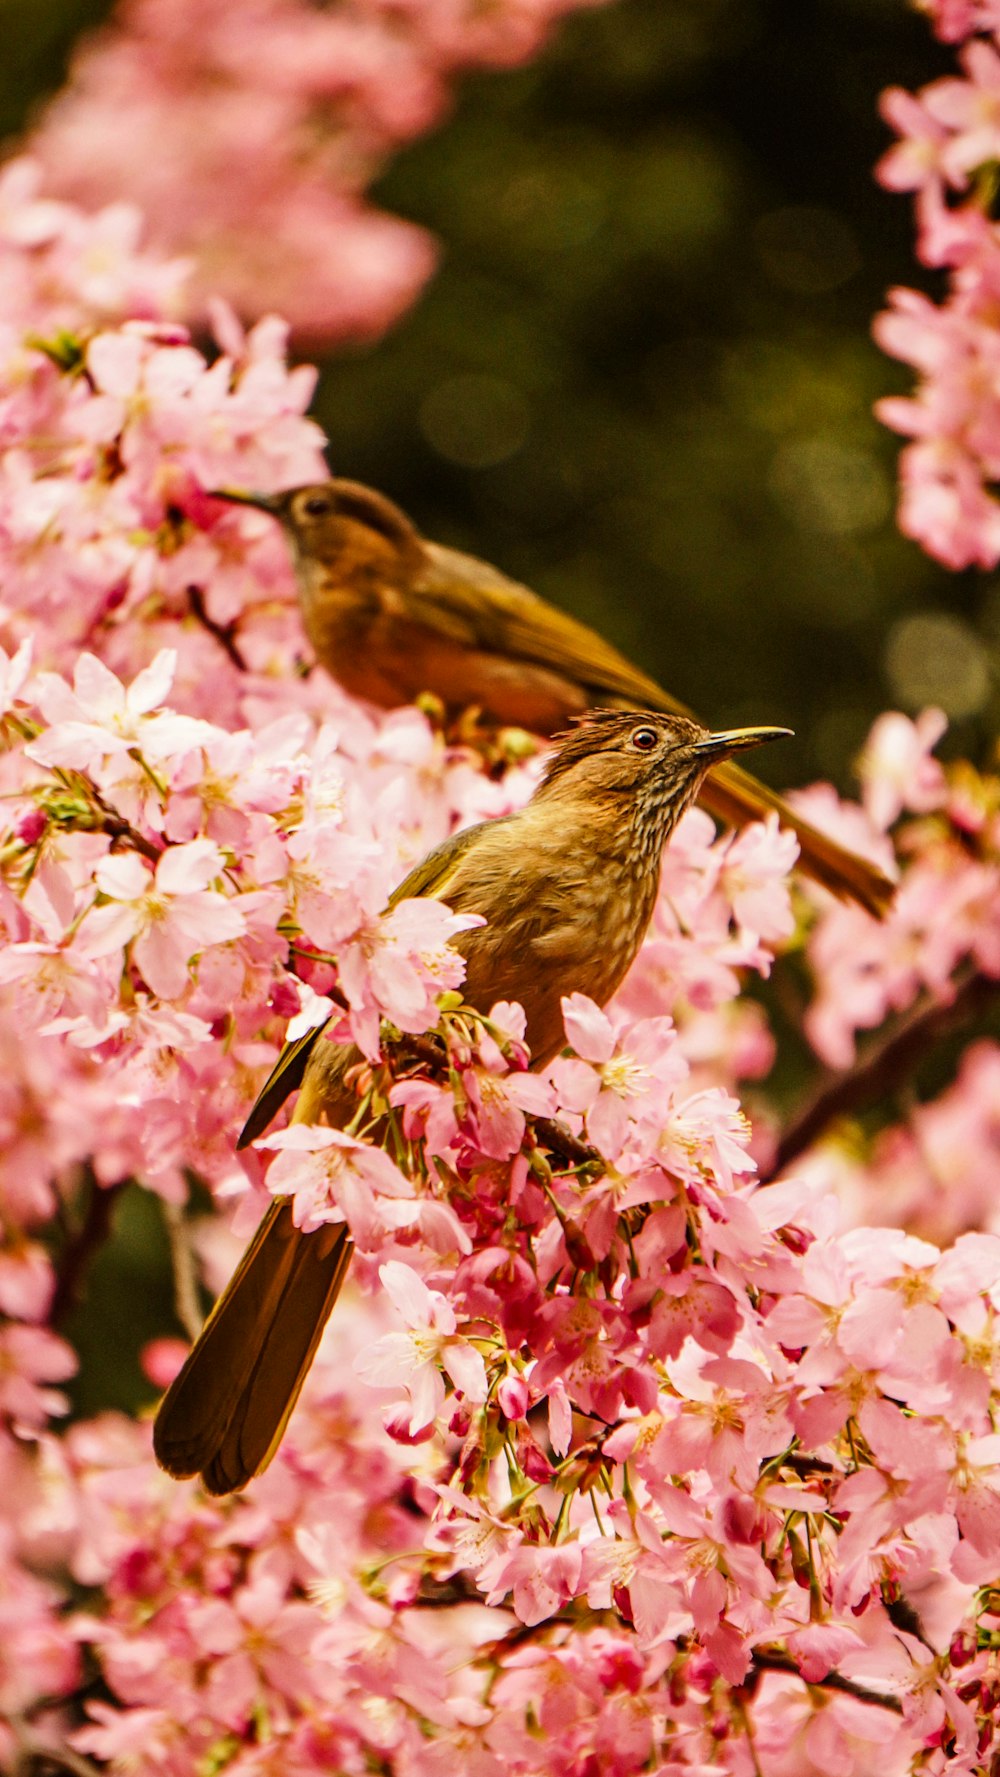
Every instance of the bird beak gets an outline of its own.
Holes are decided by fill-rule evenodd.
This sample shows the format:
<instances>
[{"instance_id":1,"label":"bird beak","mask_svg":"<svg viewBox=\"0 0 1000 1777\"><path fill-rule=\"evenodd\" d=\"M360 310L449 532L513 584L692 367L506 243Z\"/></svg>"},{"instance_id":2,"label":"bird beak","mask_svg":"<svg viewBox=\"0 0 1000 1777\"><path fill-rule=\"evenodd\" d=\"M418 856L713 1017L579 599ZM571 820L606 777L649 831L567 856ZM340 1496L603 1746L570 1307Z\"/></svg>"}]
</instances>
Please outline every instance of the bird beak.
<instances>
[{"instance_id":1,"label":"bird beak","mask_svg":"<svg viewBox=\"0 0 1000 1777\"><path fill-rule=\"evenodd\" d=\"M725 759L737 752L764 744L771 741L792 736L793 731L783 727L757 726L712 733L703 741L696 743L694 750L697 756L712 763Z\"/></svg>"},{"instance_id":2,"label":"bird beak","mask_svg":"<svg viewBox=\"0 0 1000 1777\"><path fill-rule=\"evenodd\" d=\"M280 516L284 494L268 495L252 491L227 488L205 490L208 497L231 503L241 504L263 510L274 516Z\"/></svg>"}]
</instances>

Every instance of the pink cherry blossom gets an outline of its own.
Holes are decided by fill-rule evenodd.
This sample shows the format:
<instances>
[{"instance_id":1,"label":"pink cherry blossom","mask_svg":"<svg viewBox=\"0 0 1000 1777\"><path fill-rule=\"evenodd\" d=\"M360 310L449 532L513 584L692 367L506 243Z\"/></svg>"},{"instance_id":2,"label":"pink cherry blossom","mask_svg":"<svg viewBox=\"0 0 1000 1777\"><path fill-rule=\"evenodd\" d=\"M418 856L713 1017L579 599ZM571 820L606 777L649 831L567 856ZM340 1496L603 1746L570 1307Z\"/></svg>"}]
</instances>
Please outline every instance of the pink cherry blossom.
<instances>
[{"instance_id":1,"label":"pink cherry blossom","mask_svg":"<svg viewBox=\"0 0 1000 1777\"><path fill-rule=\"evenodd\" d=\"M190 267L188 305L200 319L220 289L244 313L277 310L290 316L303 334L320 341L380 332L412 302L434 267L435 247L424 231L365 202L364 190L389 154L439 123L447 111L450 86L464 68L514 65L536 54L555 23L582 0L511 0L484 13L466 0L422 0L391 13L368 1L349 12L316 10L298 0L258 0L240 21L207 13L185 0L135 0L78 51L67 88L55 99L32 142L52 189L89 207L114 199L104 231L123 233L133 224L124 196L154 219L160 247L196 256ZM61 206L36 200L20 227L44 235ZM103 286L90 274L95 298Z\"/></svg>"},{"instance_id":2,"label":"pink cherry blossom","mask_svg":"<svg viewBox=\"0 0 1000 1777\"><path fill-rule=\"evenodd\" d=\"M946 781L942 768L930 753L945 731L947 724L943 711L933 709L923 711L915 722L898 713L887 713L877 719L859 764L866 807L876 825L884 829L895 821L904 807L914 812L927 812L942 805Z\"/></svg>"},{"instance_id":3,"label":"pink cherry blossom","mask_svg":"<svg viewBox=\"0 0 1000 1777\"><path fill-rule=\"evenodd\" d=\"M445 1401L445 1387L438 1365L442 1365L457 1390L471 1403L485 1399L486 1377L483 1359L475 1347L456 1337L457 1318L446 1297L428 1289L420 1277L407 1266L392 1260L379 1268L380 1281L411 1331L385 1334L369 1352L360 1353L354 1365L360 1375L373 1386L405 1386L411 1404L409 1432L416 1432L436 1419Z\"/></svg>"},{"instance_id":4,"label":"pink cherry blossom","mask_svg":"<svg viewBox=\"0 0 1000 1777\"><path fill-rule=\"evenodd\" d=\"M901 455L900 528L949 566L994 565L1000 552L1000 509L991 489L996 476L998 430L992 369L996 356L995 301L1000 235L976 183L981 170L993 161L1000 138L1000 55L995 44L998 22L995 6L952 1L935 9L938 32L950 41L968 40L960 53L961 74L936 80L915 96L893 88L883 99L883 114L901 139L880 161L878 175L891 189L914 191L920 257L929 264L946 268L949 280L944 300L937 304L910 290L891 292L889 309L875 321L875 334L883 349L913 365L921 378L914 398L885 399L877 409L885 422L914 440Z\"/></svg>"},{"instance_id":5,"label":"pink cherry blossom","mask_svg":"<svg viewBox=\"0 0 1000 1777\"><path fill-rule=\"evenodd\" d=\"M694 808L671 837L648 937L612 1005L566 993L567 1053L536 1072L515 1004L476 1014L460 1002L462 921L436 901L385 902L420 857L463 825L517 810L538 782L538 759L504 761L469 728L459 743L418 709L372 712L310 667L285 544L266 517L219 506L207 487L286 487L324 474L310 366L289 367L284 321L244 326L216 300L205 352L179 326L183 270L142 248L142 220L123 205L87 217L16 161L0 177L0 562L4 582L0 1016L0 1761L139 1763L168 1777L380 1770L398 1777L635 1777L641 1772L985 1771L997 1757L1000 1344L997 1046L983 1026L1000 978L1000 778L966 760L937 761L940 716L883 716L862 754L863 807L820 785L797 793L803 812L901 878L884 922L789 877L795 844L770 821L728 834ZM171 239L196 215L219 218L218 263L257 311L245 244L264 230L274 264L321 266L295 313L378 324L415 262L347 261L379 233L354 186L328 237L306 238L324 203L290 201L287 168L247 153L255 130L297 129L305 102L328 152L381 151L433 121L458 66L528 56L562 3L528 0L483 13L453 0L308 16L297 0L256 0L239 26L180 0L138 0L86 58L44 139L75 141L81 181L114 150L116 177L171 184L156 222ZM237 1497L220 1501L155 1469L147 1413L65 1414L83 1295L104 1238L122 1243L146 1191L166 1220L182 1317L195 1320L197 1282L217 1294L263 1210L284 1199L309 1239L354 1239L350 1276L275 1460ZM974 161L996 132L993 0L940 0L931 17L945 39L980 33L957 78L885 108L902 137L882 176L917 195L922 254L953 279L944 306L900 292L879 332L922 381L884 412L909 438L904 525L950 560L989 561L1000 545L995 362L996 225L980 206ZM293 1123L238 1154L234 1140L285 1038L329 1022L332 1041L359 1044L351 1131ZM152 1395L175 1375L184 1350L172 1317L138 1355ZM204 158L235 138L243 154L207 185ZM904 1079L890 1069L898 1020L917 1051ZM176 164L161 149L194 119L205 125ZM119 110L101 113L111 69L121 81ZM194 303L215 277L201 260Z\"/></svg>"},{"instance_id":6,"label":"pink cherry blossom","mask_svg":"<svg viewBox=\"0 0 1000 1777\"><path fill-rule=\"evenodd\" d=\"M166 850L153 871L133 853L107 857L95 870L95 885L105 899L87 915L80 936L83 953L94 958L114 954L129 944L134 962L153 992L165 999L179 997L188 983L191 957L216 943L225 943L243 935L246 918L238 906L210 884L220 879L225 861L215 845L205 838Z\"/></svg>"},{"instance_id":7,"label":"pink cherry blossom","mask_svg":"<svg viewBox=\"0 0 1000 1777\"><path fill-rule=\"evenodd\" d=\"M267 1172L266 1185L277 1197L291 1196L296 1225L308 1232L329 1222L348 1222L356 1238L362 1242L374 1237L378 1224L381 1198L412 1198L414 1188L383 1150L336 1130L312 1125L296 1125L260 1140L260 1147L279 1151Z\"/></svg>"},{"instance_id":8,"label":"pink cherry blossom","mask_svg":"<svg viewBox=\"0 0 1000 1777\"><path fill-rule=\"evenodd\" d=\"M689 1068L671 1018L647 1019L628 1026L617 1040L613 1021L583 994L575 993L562 1000L567 1037L577 1056L589 1067L562 1061L556 1071L560 1101L565 1107L585 1113L589 1136L606 1156L616 1159L622 1151L630 1118L640 1119L688 1077Z\"/></svg>"},{"instance_id":9,"label":"pink cherry blossom","mask_svg":"<svg viewBox=\"0 0 1000 1777\"><path fill-rule=\"evenodd\" d=\"M384 1013L403 1031L421 1033L434 1021L436 996L460 985L466 971L463 957L447 942L451 937L484 923L478 914L455 915L440 902L425 898L403 900L378 920L369 922L353 941L341 947L339 959L340 979L353 1011L352 1028L359 1045L370 1055L377 1052L378 1017Z\"/></svg>"},{"instance_id":10,"label":"pink cherry blossom","mask_svg":"<svg viewBox=\"0 0 1000 1777\"><path fill-rule=\"evenodd\" d=\"M177 653L165 649L127 687L95 657L82 654L75 667L72 693L58 675L40 674L37 686L38 706L50 725L44 741L35 742L27 754L43 764L97 772L132 757L135 748L153 765L196 744L202 733L201 724L185 716L154 714L169 690L177 667Z\"/></svg>"}]
</instances>

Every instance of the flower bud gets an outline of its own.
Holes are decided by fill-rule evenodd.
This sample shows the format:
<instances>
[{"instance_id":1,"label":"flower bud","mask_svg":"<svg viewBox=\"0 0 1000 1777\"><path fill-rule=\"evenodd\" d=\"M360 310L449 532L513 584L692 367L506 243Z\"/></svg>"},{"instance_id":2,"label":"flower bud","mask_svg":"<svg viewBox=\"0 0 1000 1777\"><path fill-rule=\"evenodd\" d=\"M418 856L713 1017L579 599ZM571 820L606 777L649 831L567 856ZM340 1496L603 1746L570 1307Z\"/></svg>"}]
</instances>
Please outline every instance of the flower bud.
<instances>
[{"instance_id":1,"label":"flower bud","mask_svg":"<svg viewBox=\"0 0 1000 1777\"><path fill-rule=\"evenodd\" d=\"M40 808L33 808L24 814L15 824L14 831L16 838L24 845L30 847L36 844L44 833L49 823L48 813Z\"/></svg>"},{"instance_id":2,"label":"flower bud","mask_svg":"<svg viewBox=\"0 0 1000 1777\"><path fill-rule=\"evenodd\" d=\"M515 1421L523 1418L527 1412L530 1400L530 1392L527 1382L523 1376L515 1374L507 1374L497 1388L497 1401L507 1420Z\"/></svg>"},{"instance_id":3,"label":"flower bud","mask_svg":"<svg viewBox=\"0 0 1000 1777\"><path fill-rule=\"evenodd\" d=\"M410 1446L418 1445L431 1439L434 1434L434 1421L411 1431L411 1410L408 1402L404 1401L392 1404L383 1411L382 1420L385 1431L396 1442Z\"/></svg>"}]
</instances>

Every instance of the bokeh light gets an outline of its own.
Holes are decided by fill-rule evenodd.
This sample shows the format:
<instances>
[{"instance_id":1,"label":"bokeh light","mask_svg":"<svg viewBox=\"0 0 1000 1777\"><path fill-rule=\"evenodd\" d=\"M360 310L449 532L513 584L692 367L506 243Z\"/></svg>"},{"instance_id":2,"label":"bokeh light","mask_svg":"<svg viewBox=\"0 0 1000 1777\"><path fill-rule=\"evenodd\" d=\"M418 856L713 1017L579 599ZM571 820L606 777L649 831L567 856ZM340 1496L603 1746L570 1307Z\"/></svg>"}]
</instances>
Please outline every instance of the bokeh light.
<instances>
[{"instance_id":1,"label":"bokeh light","mask_svg":"<svg viewBox=\"0 0 1000 1777\"><path fill-rule=\"evenodd\" d=\"M817 206L793 205L774 210L760 217L754 226L754 239L761 264L771 280L781 288L803 295L818 295L838 288L849 281L861 269L862 256L854 231L839 215Z\"/></svg>"},{"instance_id":2,"label":"bokeh light","mask_svg":"<svg viewBox=\"0 0 1000 1777\"><path fill-rule=\"evenodd\" d=\"M507 460L518 452L527 439L530 428L530 411L522 393L511 383L492 376L468 375L446 379L429 392L421 404L419 418L424 436L439 455L460 466L475 469L489 468Z\"/></svg>"},{"instance_id":3,"label":"bokeh light","mask_svg":"<svg viewBox=\"0 0 1000 1777\"><path fill-rule=\"evenodd\" d=\"M933 611L910 615L893 625L886 644L886 670L892 692L905 709L918 709L925 705L939 705L950 717L963 718L980 712L985 704L991 689L991 674L986 646L970 625L949 612Z\"/></svg>"}]
</instances>

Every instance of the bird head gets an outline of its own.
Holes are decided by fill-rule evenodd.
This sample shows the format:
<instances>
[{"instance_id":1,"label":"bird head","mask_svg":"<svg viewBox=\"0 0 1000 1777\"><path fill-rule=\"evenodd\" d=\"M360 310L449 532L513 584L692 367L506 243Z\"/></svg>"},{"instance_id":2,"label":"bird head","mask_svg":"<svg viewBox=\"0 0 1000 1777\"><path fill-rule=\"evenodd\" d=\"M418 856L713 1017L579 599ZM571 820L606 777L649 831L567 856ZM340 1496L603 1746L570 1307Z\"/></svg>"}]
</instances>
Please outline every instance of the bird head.
<instances>
[{"instance_id":1,"label":"bird head","mask_svg":"<svg viewBox=\"0 0 1000 1777\"><path fill-rule=\"evenodd\" d=\"M288 535L297 557L326 562L340 555L348 541L356 546L360 537L366 538L369 547L405 556L420 548L417 531L403 512L378 492L359 483L335 478L325 482L306 484L272 494L239 489L210 489L210 497L263 510L278 520Z\"/></svg>"},{"instance_id":2,"label":"bird head","mask_svg":"<svg viewBox=\"0 0 1000 1777\"><path fill-rule=\"evenodd\" d=\"M757 726L714 732L681 715L651 712L596 710L580 718L569 732L556 738L537 797L567 802L579 798L587 819L602 808L618 821L630 844L644 853L658 853L674 825L695 797L704 775L711 767L737 753L792 734L783 727Z\"/></svg>"}]
</instances>

